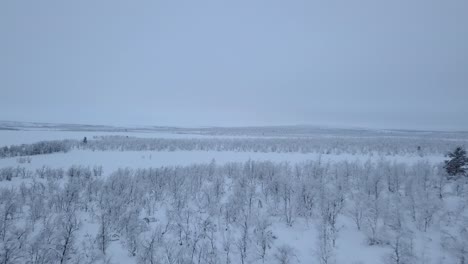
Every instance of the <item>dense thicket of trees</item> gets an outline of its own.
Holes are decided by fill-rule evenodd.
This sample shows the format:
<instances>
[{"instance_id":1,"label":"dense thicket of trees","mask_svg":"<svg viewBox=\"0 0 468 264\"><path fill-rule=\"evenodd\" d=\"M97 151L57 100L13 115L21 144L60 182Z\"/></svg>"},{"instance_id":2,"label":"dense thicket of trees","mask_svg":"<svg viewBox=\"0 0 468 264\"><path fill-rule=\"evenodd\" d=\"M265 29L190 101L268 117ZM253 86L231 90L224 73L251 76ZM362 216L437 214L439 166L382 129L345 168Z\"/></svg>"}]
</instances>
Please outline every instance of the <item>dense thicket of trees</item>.
<instances>
[{"instance_id":1,"label":"dense thicket of trees","mask_svg":"<svg viewBox=\"0 0 468 264\"><path fill-rule=\"evenodd\" d=\"M103 151L190 151L194 150L203 151L237 151L290 153L294 152L305 153L338 154L346 153L351 154L380 155L404 155L408 154L422 156L430 154L444 154L454 149L458 146L466 146L466 141L438 139L391 137L343 137L339 138L329 137L273 138L182 138L175 139L165 138L138 138L122 136L104 136L91 139L81 140L68 140L46 141L30 144L17 145L0 147L0 158L46 154L58 152L66 152L74 148L87 149Z\"/></svg>"},{"instance_id":2,"label":"dense thicket of trees","mask_svg":"<svg viewBox=\"0 0 468 264\"><path fill-rule=\"evenodd\" d=\"M349 219L355 223L355 229L363 232L369 245L379 245L390 249L384 261L397 264L424 262L424 255L413 247L414 232L439 232L450 263L461 263L468 258L467 229L468 218L466 205L468 190L462 183L456 188L452 182L447 182L444 168L425 162L409 165L381 160L377 162L348 162L326 163L319 160L292 165L287 163L257 162L218 164L214 161L208 164L131 170L123 168L104 176L101 168L74 166L65 170L44 167L34 172L26 172L19 177L27 180L17 187L0 189L0 263L100 263L108 261L112 255L110 244L119 242L138 263L297 263L296 250L273 231L272 223L282 222L285 229L305 221L316 226L318 234L310 248L318 263L334 263L336 255L336 242L340 237L340 220ZM447 201L451 201L451 207L446 206ZM460 201L458 207L452 201Z\"/></svg>"},{"instance_id":3,"label":"dense thicket of trees","mask_svg":"<svg viewBox=\"0 0 468 264\"><path fill-rule=\"evenodd\" d=\"M69 151L72 147L77 146L76 141L68 140L56 140L54 141L43 141L31 144L14 145L8 146L0 147L0 158L14 157L19 156L28 156L44 154L49 154L59 152L65 152Z\"/></svg>"},{"instance_id":4,"label":"dense thicket of trees","mask_svg":"<svg viewBox=\"0 0 468 264\"><path fill-rule=\"evenodd\" d=\"M87 145L79 145L84 148L96 150L118 150L122 151L127 150L136 151L145 150L168 151L184 150L188 151L193 150L240 151L265 152L290 152L311 153L334 154L350 153L351 154L375 154L390 155L413 154L422 156L428 154L444 154L453 149L459 145L464 146L467 142L454 140L414 138L384 137L374 138L344 137L340 138L322 137L300 138L212 138L178 139L158 138L154 139L148 138L138 138L119 136L105 136L93 140L89 140Z\"/></svg>"}]
</instances>

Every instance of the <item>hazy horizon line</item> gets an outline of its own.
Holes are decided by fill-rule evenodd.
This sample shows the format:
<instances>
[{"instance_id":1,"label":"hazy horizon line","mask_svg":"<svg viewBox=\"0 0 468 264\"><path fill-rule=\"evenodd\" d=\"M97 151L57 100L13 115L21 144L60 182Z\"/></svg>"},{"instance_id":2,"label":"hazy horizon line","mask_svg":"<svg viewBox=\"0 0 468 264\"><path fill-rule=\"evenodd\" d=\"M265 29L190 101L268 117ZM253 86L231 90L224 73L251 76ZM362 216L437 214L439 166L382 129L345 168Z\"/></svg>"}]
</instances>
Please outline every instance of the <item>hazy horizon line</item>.
<instances>
[{"instance_id":1,"label":"hazy horizon line","mask_svg":"<svg viewBox=\"0 0 468 264\"><path fill-rule=\"evenodd\" d=\"M0 125L4 125L4 123L33 124L41 125L70 126L90 126L99 127L97 126L126 129L133 128L133 129L140 128L164 128L187 129L212 129L216 128L227 129L231 128L235 129L244 128L270 128L275 127L279 128L296 127L305 127L319 129L355 130L378 130L410 132L438 132L461 133L468 133L468 130L454 129L435 129L413 128L405 128L377 127L357 125L356 126L346 125L340 125L303 123L283 124L265 124L253 125L249 124L241 125L167 125L161 124L157 125L153 124L146 124L142 125L134 124L110 124L90 122L89 123L77 122L55 122L11 120L0 119Z\"/></svg>"}]
</instances>

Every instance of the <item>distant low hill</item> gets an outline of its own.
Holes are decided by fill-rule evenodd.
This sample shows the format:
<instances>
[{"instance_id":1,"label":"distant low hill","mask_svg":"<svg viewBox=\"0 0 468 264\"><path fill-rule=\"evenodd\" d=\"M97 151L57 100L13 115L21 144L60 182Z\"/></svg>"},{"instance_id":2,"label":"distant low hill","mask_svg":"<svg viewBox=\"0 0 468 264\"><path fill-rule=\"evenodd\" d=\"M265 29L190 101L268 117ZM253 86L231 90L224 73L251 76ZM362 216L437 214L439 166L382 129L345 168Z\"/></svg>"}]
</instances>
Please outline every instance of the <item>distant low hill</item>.
<instances>
[{"instance_id":1,"label":"distant low hill","mask_svg":"<svg viewBox=\"0 0 468 264\"><path fill-rule=\"evenodd\" d=\"M468 140L468 131L440 131L418 130L390 129L345 128L328 127L324 126L301 125L279 126L257 126L235 127L181 127L159 126L119 126L99 125L77 124L44 123L32 122L0 121L0 130L35 130L72 131L89 131L112 132L159 132L181 134L189 134L213 136L242 136L265 137L366 137L404 137L462 139Z\"/></svg>"}]
</instances>

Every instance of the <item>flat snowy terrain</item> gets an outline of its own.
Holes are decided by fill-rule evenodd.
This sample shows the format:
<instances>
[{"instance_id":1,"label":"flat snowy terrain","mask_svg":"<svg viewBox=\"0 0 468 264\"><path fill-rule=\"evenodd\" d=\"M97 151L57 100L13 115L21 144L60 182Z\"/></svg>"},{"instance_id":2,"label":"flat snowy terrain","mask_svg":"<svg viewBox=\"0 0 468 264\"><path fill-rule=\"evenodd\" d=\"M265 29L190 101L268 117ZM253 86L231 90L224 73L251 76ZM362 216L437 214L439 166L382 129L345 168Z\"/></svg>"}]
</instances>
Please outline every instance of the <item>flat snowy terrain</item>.
<instances>
[{"instance_id":1,"label":"flat snowy terrain","mask_svg":"<svg viewBox=\"0 0 468 264\"><path fill-rule=\"evenodd\" d=\"M339 264L410 263L464 263L468 253L468 187L465 179L449 179L442 167L445 153L455 145L465 145L465 134L413 134L409 132L381 136L381 132L336 131L315 133L303 129L229 130L219 129L144 131L73 131L40 127L0 130L0 146L9 146L2 149L0 163L1 263L335 263ZM328 143L318 144L314 141L319 137L328 138ZM419 142L415 146L405 147L407 142Z\"/></svg>"}]
</instances>

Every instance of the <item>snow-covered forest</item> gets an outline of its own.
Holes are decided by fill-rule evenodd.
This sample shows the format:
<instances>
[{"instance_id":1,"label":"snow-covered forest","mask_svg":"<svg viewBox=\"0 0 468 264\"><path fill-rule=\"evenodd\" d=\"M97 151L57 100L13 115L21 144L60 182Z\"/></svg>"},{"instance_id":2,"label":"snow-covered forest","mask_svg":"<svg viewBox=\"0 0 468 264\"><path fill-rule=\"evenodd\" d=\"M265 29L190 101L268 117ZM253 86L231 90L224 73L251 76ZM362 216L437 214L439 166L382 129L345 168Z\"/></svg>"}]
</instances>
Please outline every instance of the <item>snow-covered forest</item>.
<instances>
[{"instance_id":1,"label":"snow-covered forest","mask_svg":"<svg viewBox=\"0 0 468 264\"><path fill-rule=\"evenodd\" d=\"M215 137L209 134L202 137L188 134L181 138L159 137L157 131L144 138L132 134L116 136L92 136L93 132L84 132L87 140L73 138L25 144L6 145L0 150L0 263L220 263L277 263L281 264L306 263L336 264L381 263L387 264L422 263L466 263L468 255L468 178L462 172L447 170L444 161L451 157L444 156L458 146L465 147L465 137L430 136L358 136L334 135L288 136L286 131L281 137L252 135L245 131L244 137ZM127 153L126 163L107 163L106 159L117 153ZM203 155L210 160L181 160L187 152ZM314 153L304 159L290 159L290 153ZM72 156L72 165L53 161L63 156ZM159 157L171 154L176 156L166 164L158 163ZM93 163L83 162L88 155L102 159L93 159ZM217 161L222 152L225 158ZM139 160L147 161L141 167ZM278 157L270 159L272 152Z\"/></svg>"}]
</instances>

